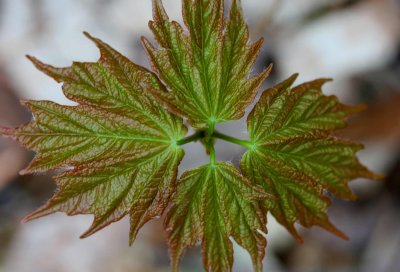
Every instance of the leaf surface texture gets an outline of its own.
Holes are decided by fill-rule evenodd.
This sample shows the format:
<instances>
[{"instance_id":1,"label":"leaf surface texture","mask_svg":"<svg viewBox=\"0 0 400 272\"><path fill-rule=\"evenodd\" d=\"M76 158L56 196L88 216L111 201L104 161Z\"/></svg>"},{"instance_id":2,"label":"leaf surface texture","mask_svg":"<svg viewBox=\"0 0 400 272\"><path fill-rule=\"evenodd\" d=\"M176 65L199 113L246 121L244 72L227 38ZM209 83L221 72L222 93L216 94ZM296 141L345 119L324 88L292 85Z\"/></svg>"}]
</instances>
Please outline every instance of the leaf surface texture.
<instances>
[{"instance_id":1,"label":"leaf surface texture","mask_svg":"<svg viewBox=\"0 0 400 272\"><path fill-rule=\"evenodd\" d=\"M258 75L250 76L250 70L254 63L262 45L262 39L252 44L249 40L249 33L243 17L240 1L232 1L229 18L224 18L224 0L183 0L183 16L187 31L176 22L170 20L160 0L153 0L153 20L149 24L160 47L156 49L147 39L143 38L143 44L148 54L154 70L169 87L169 92L161 92L156 89L152 92L174 112L187 118L193 127L200 128L207 127L208 125L241 118L246 108L255 98L258 88L270 72L271 66Z\"/></svg>"},{"instance_id":2,"label":"leaf surface texture","mask_svg":"<svg viewBox=\"0 0 400 272\"><path fill-rule=\"evenodd\" d=\"M363 146L337 139L332 132L336 129L344 127L348 116L353 113L359 111L362 107L350 107L340 103L335 96L326 96L322 94L321 87L328 79L320 79L302 84L296 87L290 88L298 75L294 75L288 79L274 87L265 91L248 118L248 130L252 147L243 156L241 166L245 176L262 187L276 198L263 201L263 207L265 211L270 211L282 225L284 225L297 240L303 241L294 227L294 223L298 222L307 227L318 225L343 238L347 237L330 222L326 212L331 203L327 195L328 191L338 197L354 200L355 196L348 187L348 181L359 177L378 178L361 165L356 156L356 152L360 150Z\"/></svg>"},{"instance_id":3,"label":"leaf surface texture","mask_svg":"<svg viewBox=\"0 0 400 272\"><path fill-rule=\"evenodd\" d=\"M216 131L216 124L242 118L246 109L254 100L261 85L271 71L271 65L258 74L251 72L263 42L262 38L252 44L239 0L233 0L225 17L224 0L182 0L184 26L170 20L160 0L153 0L153 20L148 24L154 35L156 44L142 37L142 43L151 63L152 71L137 65L100 40L85 33L98 47L101 53L98 62L74 62L71 67L58 68L43 63L33 57L29 57L36 67L60 83L66 97L75 102L76 106L67 106L48 101L23 101L33 114L33 121L14 129L0 127L0 134L10 137L36 153L35 158L22 173L29 174L55 171L58 189L52 199L42 207L26 217L27 221L57 212L64 212L69 215L90 214L94 216L93 224L81 237L86 237L125 216L130 216L130 244L134 241L140 228L151 219L160 217L169 206L164 224L168 238L173 270L178 271L181 258L188 247L201 244L205 270L213 272L233 271L233 240L246 249L252 259L254 271L261 271L266 244L266 215L269 211L297 240L303 241L295 227L295 222L307 227L317 225L343 238L347 237L329 221L327 210L331 203L329 195L350 200L356 199L347 182L360 177L375 179L379 178L360 163L355 155L363 146L338 139L334 131L343 128L349 115L360 111L363 107L351 107L340 103L336 97L323 95L321 88L329 79L318 79L293 87L297 74L264 92L247 118L248 140L237 139ZM200 140L210 157L210 164L186 171L177 181L178 167L184 155L181 145ZM241 161L241 171L231 164L216 161L214 139L222 139L248 148ZM187 128L184 123L190 124L196 132L186 138Z\"/></svg>"},{"instance_id":4,"label":"leaf surface texture","mask_svg":"<svg viewBox=\"0 0 400 272\"><path fill-rule=\"evenodd\" d=\"M177 192L172 201L172 206L167 214L166 227L171 250L173 268L177 270L180 258L187 247L196 245L197 241L201 241L204 265L207 271L231 271L233 262L233 250L232 243L229 238L232 237L240 245L248 251L253 261L255 271L262 271L262 262L265 252L266 240L257 230L266 232L265 218L258 204L258 199L268 197L261 189L253 185L245 178L239 172L233 165L226 163L219 163L215 165L207 165L185 172L180 179Z\"/></svg>"},{"instance_id":5,"label":"leaf surface texture","mask_svg":"<svg viewBox=\"0 0 400 272\"><path fill-rule=\"evenodd\" d=\"M149 94L149 89L165 89L157 77L147 70L136 65L101 41L88 35L97 45L101 52L101 59L95 63L75 63L69 68L55 68L30 57L34 64L41 70L63 84L64 94L73 101L77 102L78 106L66 106L47 101L29 101L25 102L34 115L33 121L14 130L3 128L3 133L10 135L26 147L36 152L36 157L24 172L34 173L57 169L63 172L55 178L59 189L48 203L24 219L29 220L59 211L65 212L70 215L83 214L94 214L94 223L82 237L87 236L127 215L131 217L131 242L133 241L140 227L149 220L162 214L176 185L177 168L183 156L183 150L175 143L185 135L187 130L180 118L170 114L156 101Z\"/></svg>"}]
</instances>

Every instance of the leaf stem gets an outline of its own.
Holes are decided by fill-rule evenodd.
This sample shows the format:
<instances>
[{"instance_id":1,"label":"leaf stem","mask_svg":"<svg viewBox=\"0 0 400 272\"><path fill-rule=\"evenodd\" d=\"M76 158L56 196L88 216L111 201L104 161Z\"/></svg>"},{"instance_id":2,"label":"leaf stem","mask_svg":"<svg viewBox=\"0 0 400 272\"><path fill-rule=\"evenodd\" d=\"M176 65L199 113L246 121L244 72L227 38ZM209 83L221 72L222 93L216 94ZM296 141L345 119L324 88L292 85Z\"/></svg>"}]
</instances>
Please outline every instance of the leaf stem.
<instances>
[{"instance_id":1,"label":"leaf stem","mask_svg":"<svg viewBox=\"0 0 400 272\"><path fill-rule=\"evenodd\" d=\"M209 124L209 126L207 132L207 136L212 137L215 131L215 123L214 121L210 121Z\"/></svg>"},{"instance_id":2,"label":"leaf stem","mask_svg":"<svg viewBox=\"0 0 400 272\"><path fill-rule=\"evenodd\" d=\"M177 141L177 145L183 145L187 144L191 142L194 142L202 138L204 138L205 134L205 132L203 131L199 131L194 134L185 138L181 139L182 140Z\"/></svg>"},{"instance_id":3,"label":"leaf stem","mask_svg":"<svg viewBox=\"0 0 400 272\"><path fill-rule=\"evenodd\" d=\"M213 167L216 163L216 157L214 145L212 143L209 145L210 159L210 163Z\"/></svg>"},{"instance_id":4,"label":"leaf stem","mask_svg":"<svg viewBox=\"0 0 400 272\"><path fill-rule=\"evenodd\" d=\"M199 131L194 134L182 139L178 141L177 140L177 145L181 145L180 146L203 139L207 137L210 139L207 141L207 145L210 149L210 156L213 149L214 155L215 157L215 152L212 141L212 138L216 138L229 142L246 147L246 148L250 149L254 148L254 144L252 142L245 140L235 138L225 134L223 134L215 130L214 126L210 126L208 130L203 130Z\"/></svg>"},{"instance_id":5,"label":"leaf stem","mask_svg":"<svg viewBox=\"0 0 400 272\"><path fill-rule=\"evenodd\" d=\"M220 133L216 131L215 133L214 131L213 137L227 141L235 144L243 146L249 149L251 149L255 146L254 145L252 142L245 140L238 139L224 134Z\"/></svg>"}]
</instances>

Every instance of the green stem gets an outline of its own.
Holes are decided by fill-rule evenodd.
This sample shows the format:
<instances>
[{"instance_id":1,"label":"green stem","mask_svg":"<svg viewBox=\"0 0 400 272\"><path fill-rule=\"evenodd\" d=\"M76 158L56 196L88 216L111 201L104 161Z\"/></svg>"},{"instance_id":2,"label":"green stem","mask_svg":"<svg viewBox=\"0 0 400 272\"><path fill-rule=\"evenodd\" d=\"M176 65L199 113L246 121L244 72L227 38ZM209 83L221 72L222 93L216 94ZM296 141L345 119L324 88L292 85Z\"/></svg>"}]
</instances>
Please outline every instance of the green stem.
<instances>
[{"instance_id":1,"label":"green stem","mask_svg":"<svg viewBox=\"0 0 400 272\"><path fill-rule=\"evenodd\" d=\"M209 148L210 156L210 163L211 165L215 165L216 163L216 158L215 149L213 143L211 141L213 140L210 140Z\"/></svg>"},{"instance_id":2,"label":"green stem","mask_svg":"<svg viewBox=\"0 0 400 272\"><path fill-rule=\"evenodd\" d=\"M215 122L209 122L209 126L207 132L207 136L212 137L215 131Z\"/></svg>"},{"instance_id":3,"label":"green stem","mask_svg":"<svg viewBox=\"0 0 400 272\"><path fill-rule=\"evenodd\" d=\"M210 149L210 156L212 150L214 153L214 160L215 158L215 152L212 140L212 138L216 138L239 145L243 146L249 149L251 149L255 146L252 142L245 140L238 139L215 131L215 127L211 125L208 130L204 131L199 131L192 135L178 141L177 140L177 144L181 146L204 138L206 137L209 138L207 145Z\"/></svg>"},{"instance_id":4,"label":"green stem","mask_svg":"<svg viewBox=\"0 0 400 272\"><path fill-rule=\"evenodd\" d=\"M250 141L238 139L224 134L218 132L214 132L213 137L227 141L235 144L243 146L249 149L252 149L254 145Z\"/></svg>"},{"instance_id":5,"label":"green stem","mask_svg":"<svg viewBox=\"0 0 400 272\"><path fill-rule=\"evenodd\" d=\"M210 165L214 166L216 163L216 157L215 150L214 146L213 135L215 131L215 122L211 121L210 120L209 124L205 137L207 147L210 157Z\"/></svg>"},{"instance_id":6,"label":"green stem","mask_svg":"<svg viewBox=\"0 0 400 272\"><path fill-rule=\"evenodd\" d=\"M177 144L181 146L182 145L188 144L188 143L196 141L204 137L204 131L200 131L192 135L182 139L178 141L177 140Z\"/></svg>"}]
</instances>

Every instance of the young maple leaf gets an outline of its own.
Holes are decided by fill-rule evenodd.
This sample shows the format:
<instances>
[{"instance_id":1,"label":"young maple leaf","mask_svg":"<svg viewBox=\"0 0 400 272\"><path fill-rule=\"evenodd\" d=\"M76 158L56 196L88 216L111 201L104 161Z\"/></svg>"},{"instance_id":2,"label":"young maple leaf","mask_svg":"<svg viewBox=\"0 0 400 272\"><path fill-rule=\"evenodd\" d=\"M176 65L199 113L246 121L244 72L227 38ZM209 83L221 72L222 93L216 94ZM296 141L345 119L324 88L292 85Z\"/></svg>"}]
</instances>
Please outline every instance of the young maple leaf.
<instances>
[{"instance_id":1,"label":"young maple leaf","mask_svg":"<svg viewBox=\"0 0 400 272\"><path fill-rule=\"evenodd\" d=\"M214 165L207 165L185 172L179 180L177 192L172 201L172 206L168 212L165 224L170 244L173 270L177 272L180 259L186 247L195 245L198 240L202 241L202 249L204 257L204 265L207 271L232 271L233 253L232 243L229 238L231 236L243 247L248 251L253 261L254 271L262 271L262 261L265 253L266 239L256 230L260 230L266 233L266 217L255 200L266 198L268 195L241 175L233 165L226 163L218 163Z\"/></svg>"},{"instance_id":2,"label":"young maple leaf","mask_svg":"<svg viewBox=\"0 0 400 272\"><path fill-rule=\"evenodd\" d=\"M15 129L0 128L0 134L13 138L29 149L36 151L36 157L23 173L37 173L56 169L63 172L55 178L59 189L53 198L44 206L25 218L26 221L60 211L70 214L94 214L94 223L81 237L86 237L127 215L131 218L130 242L133 242L141 226L154 217L162 215L172 197L172 203L165 221L174 272L178 271L180 259L186 248L201 242L204 266L207 271L231 271L233 264L232 238L249 252L253 262L254 271L262 271L262 261L265 253L266 213L270 212L301 242L293 223L299 222L307 227L318 225L344 238L344 234L331 224L326 212L330 204L326 191L345 199L355 199L347 183L356 177L379 178L359 163L355 154L362 146L334 138L333 131L344 126L346 117L362 108L344 106L335 97L322 95L321 88L327 79L314 80L291 89L295 76L265 91L248 118L250 141L240 140L215 131L215 124L241 118L246 108L254 99L258 88L270 72L271 66L255 77L248 76L262 45L262 39L251 45L239 0L232 0L229 18L224 17L224 0L183 0L183 15L188 34L177 22L170 22L160 0L153 0L154 21L149 24L161 48L156 49L143 37L143 43L157 75L133 63L101 41L86 34L100 49L101 59L94 63L75 63L69 68L56 68L29 57L38 68L62 84L64 94L78 106L65 106L47 101L24 101L33 113L34 121ZM181 145L200 139L210 156L210 163L184 173L177 183L178 166L184 154ZM242 174L231 164L215 161L214 138L242 145L248 148L241 161ZM174 114L185 117L194 128L201 128L193 135L183 139L187 131L182 119Z\"/></svg>"},{"instance_id":3,"label":"young maple leaf","mask_svg":"<svg viewBox=\"0 0 400 272\"><path fill-rule=\"evenodd\" d=\"M337 139L332 135L332 131L345 126L345 120L347 116L362 109L362 107L351 107L343 105L333 96L326 96L322 94L321 87L328 79L321 79L305 83L290 89L297 76L295 75L274 87L265 91L255 107L248 117L248 130L252 147L243 156L241 166L245 176L264 188L267 192L277 197L273 199L267 199L262 202L264 209L271 212L281 224L285 226L297 240L303 241L293 226L296 221L307 227L318 225L343 238L348 239L343 233L331 224L326 213L331 202L324 192L327 190L339 197L346 199L356 198L347 185L350 180L360 177L375 179L380 178L360 164L356 156L356 152L362 149L362 145L354 144Z\"/></svg>"},{"instance_id":4,"label":"young maple leaf","mask_svg":"<svg viewBox=\"0 0 400 272\"><path fill-rule=\"evenodd\" d=\"M177 168L183 156L183 150L175 143L188 132L180 118L173 116L161 107L159 103L149 96L149 88L165 90L163 86L151 72L134 64L106 44L86 34L91 39L96 43L101 52L101 59L95 63L74 63L70 68L56 68L46 65L31 57L30 58L37 67L59 82L63 82L63 92L71 101L79 102L78 106L65 106L46 101L31 101L23 103L32 111L35 118L32 122L16 129L2 129L1 132L15 139L27 148L36 151L37 156L23 173L34 173L60 168L67 170L55 178L59 189L53 198L44 206L24 219L27 221L59 211L72 215L81 214L95 214L94 223L82 237L89 235L127 215L131 217L131 242L133 241L140 227L152 218L162 214L176 185Z\"/></svg>"},{"instance_id":5,"label":"young maple leaf","mask_svg":"<svg viewBox=\"0 0 400 272\"><path fill-rule=\"evenodd\" d=\"M153 12L154 20L149 24L160 47L159 49L154 48L147 39L143 38L143 44L150 58L153 67L160 77L170 88L171 92L165 92L154 89L153 93L172 111L188 119L193 127L200 128L230 120L240 119L244 115L246 107L253 101L257 93L258 88L269 74L271 66L255 77L249 78L249 71L254 63L263 43L262 39L250 46L248 29L243 17L240 2L233 0L229 20L224 19L224 0L203 0L199 1L183 0L183 19L190 33L185 33L182 27L176 22L170 22L160 0L153 0L154 7Z\"/></svg>"}]
</instances>

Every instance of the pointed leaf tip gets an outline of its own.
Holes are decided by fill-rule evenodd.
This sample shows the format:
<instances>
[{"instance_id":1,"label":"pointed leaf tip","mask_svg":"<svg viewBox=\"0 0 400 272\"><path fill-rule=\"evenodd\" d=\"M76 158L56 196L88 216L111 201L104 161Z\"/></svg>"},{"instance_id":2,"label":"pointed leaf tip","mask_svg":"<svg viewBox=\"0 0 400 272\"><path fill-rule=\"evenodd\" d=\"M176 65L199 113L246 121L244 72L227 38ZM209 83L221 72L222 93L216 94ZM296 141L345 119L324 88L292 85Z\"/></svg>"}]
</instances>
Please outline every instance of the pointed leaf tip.
<instances>
[{"instance_id":1,"label":"pointed leaf tip","mask_svg":"<svg viewBox=\"0 0 400 272\"><path fill-rule=\"evenodd\" d=\"M349 239L349 238L344 232L339 229L327 218L325 223L320 225L320 227L321 227L338 237L344 240L348 241Z\"/></svg>"},{"instance_id":2,"label":"pointed leaf tip","mask_svg":"<svg viewBox=\"0 0 400 272\"><path fill-rule=\"evenodd\" d=\"M299 76L299 73L294 73L294 74L290 76L287 80L282 82L282 83L286 84L287 88L288 87L292 86Z\"/></svg>"},{"instance_id":3,"label":"pointed leaf tip","mask_svg":"<svg viewBox=\"0 0 400 272\"><path fill-rule=\"evenodd\" d=\"M41 71L46 74L57 82L60 83L64 81L68 78L66 69L64 68L60 68L47 64L44 63L35 57L34 57L30 55L26 55L26 56L33 64L39 71Z\"/></svg>"},{"instance_id":4,"label":"pointed leaf tip","mask_svg":"<svg viewBox=\"0 0 400 272\"><path fill-rule=\"evenodd\" d=\"M29 60L34 63L36 60L37 62L37 59L31 55L28 54L24 56Z\"/></svg>"},{"instance_id":5,"label":"pointed leaf tip","mask_svg":"<svg viewBox=\"0 0 400 272\"><path fill-rule=\"evenodd\" d=\"M1 127L0 125L0 136L9 137L10 137L14 136L15 130L15 129L5 127Z\"/></svg>"},{"instance_id":6,"label":"pointed leaf tip","mask_svg":"<svg viewBox=\"0 0 400 272\"><path fill-rule=\"evenodd\" d=\"M19 175L24 176L30 175L33 174L32 172L27 169L22 169L24 170L19 171Z\"/></svg>"},{"instance_id":7,"label":"pointed leaf tip","mask_svg":"<svg viewBox=\"0 0 400 272\"><path fill-rule=\"evenodd\" d=\"M152 0L153 12L153 19L156 21L168 21L169 19L169 18L166 12L163 4L161 0Z\"/></svg>"},{"instance_id":8,"label":"pointed leaf tip","mask_svg":"<svg viewBox=\"0 0 400 272\"><path fill-rule=\"evenodd\" d=\"M92 37L91 34L89 32L85 31L82 32L84 35L85 36L90 39L93 39L93 35Z\"/></svg>"},{"instance_id":9,"label":"pointed leaf tip","mask_svg":"<svg viewBox=\"0 0 400 272\"><path fill-rule=\"evenodd\" d=\"M38 219L47 215L52 214L49 211L44 209L45 206L43 206L36 211L29 214L22 218L21 223L25 224L31 221Z\"/></svg>"},{"instance_id":10,"label":"pointed leaf tip","mask_svg":"<svg viewBox=\"0 0 400 272\"><path fill-rule=\"evenodd\" d=\"M28 214L21 219L21 223L24 224L28 223L32 221L40 218L44 216L48 215L48 212L47 214L42 212L40 212L40 209L44 208L43 207L34 212Z\"/></svg>"},{"instance_id":11,"label":"pointed leaf tip","mask_svg":"<svg viewBox=\"0 0 400 272\"><path fill-rule=\"evenodd\" d=\"M46 70L46 69L49 65L46 64L41 61L35 57L31 55L26 55L26 57L37 69L42 71Z\"/></svg>"},{"instance_id":12,"label":"pointed leaf tip","mask_svg":"<svg viewBox=\"0 0 400 272\"><path fill-rule=\"evenodd\" d=\"M104 46L104 41L103 43L100 39L93 36L88 32L84 31L83 33L85 37L86 37L94 43L95 43L97 47L102 48L100 47Z\"/></svg>"},{"instance_id":13,"label":"pointed leaf tip","mask_svg":"<svg viewBox=\"0 0 400 272\"><path fill-rule=\"evenodd\" d=\"M264 69L263 73L265 78L267 78L270 74L272 71L274 67L274 64L272 63L268 65L267 68Z\"/></svg>"}]
</instances>

